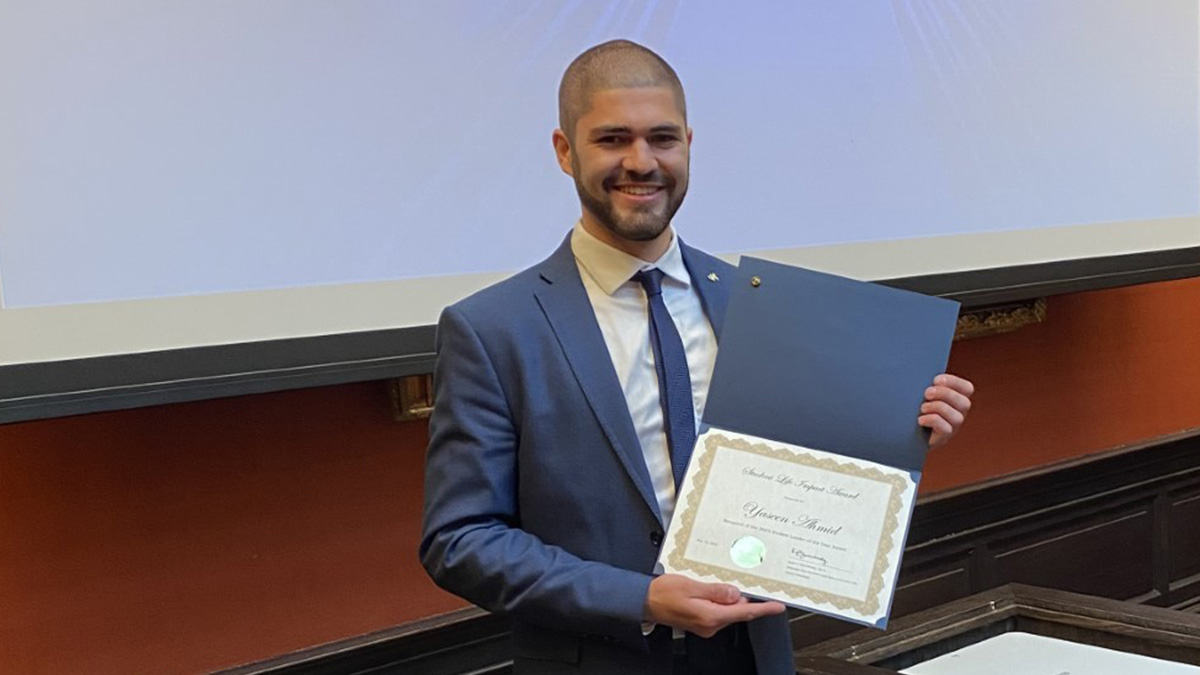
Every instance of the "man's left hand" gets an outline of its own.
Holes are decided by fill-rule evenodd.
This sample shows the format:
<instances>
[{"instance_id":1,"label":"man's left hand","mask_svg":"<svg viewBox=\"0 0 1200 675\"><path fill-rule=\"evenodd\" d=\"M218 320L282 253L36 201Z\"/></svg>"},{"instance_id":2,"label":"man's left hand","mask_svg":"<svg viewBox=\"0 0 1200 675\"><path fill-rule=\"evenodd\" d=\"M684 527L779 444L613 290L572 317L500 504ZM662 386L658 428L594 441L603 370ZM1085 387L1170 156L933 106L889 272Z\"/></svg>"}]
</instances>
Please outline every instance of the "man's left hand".
<instances>
[{"instance_id":1,"label":"man's left hand","mask_svg":"<svg viewBox=\"0 0 1200 675\"><path fill-rule=\"evenodd\" d=\"M928 445L932 448L945 444L960 429L971 406L970 398L974 392L974 385L966 379L946 373L935 376L933 385L926 389L924 402L921 407L917 423L932 430Z\"/></svg>"}]
</instances>

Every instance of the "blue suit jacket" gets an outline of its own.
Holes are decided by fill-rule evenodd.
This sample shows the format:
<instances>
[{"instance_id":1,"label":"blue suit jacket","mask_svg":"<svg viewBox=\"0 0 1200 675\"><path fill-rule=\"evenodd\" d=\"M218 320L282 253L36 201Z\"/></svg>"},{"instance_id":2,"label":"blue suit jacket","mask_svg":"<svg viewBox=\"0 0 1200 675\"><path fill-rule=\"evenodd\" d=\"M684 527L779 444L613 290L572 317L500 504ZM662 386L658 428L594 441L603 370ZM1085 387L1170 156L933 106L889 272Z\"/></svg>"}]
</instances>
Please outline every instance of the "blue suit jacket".
<instances>
[{"instance_id":1,"label":"blue suit jacket","mask_svg":"<svg viewBox=\"0 0 1200 675\"><path fill-rule=\"evenodd\" d=\"M440 586L484 608L512 615L516 672L670 673L669 651L641 634L643 605L664 531L644 457L618 380L571 251L568 238L548 260L445 309L438 325L434 412L431 418L421 556L426 569ZM718 337L728 298L731 265L681 243L683 258ZM751 621L749 629L760 674L794 673L786 616ZM715 271L721 281L707 279Z\"/></svg>"}]
</instances>

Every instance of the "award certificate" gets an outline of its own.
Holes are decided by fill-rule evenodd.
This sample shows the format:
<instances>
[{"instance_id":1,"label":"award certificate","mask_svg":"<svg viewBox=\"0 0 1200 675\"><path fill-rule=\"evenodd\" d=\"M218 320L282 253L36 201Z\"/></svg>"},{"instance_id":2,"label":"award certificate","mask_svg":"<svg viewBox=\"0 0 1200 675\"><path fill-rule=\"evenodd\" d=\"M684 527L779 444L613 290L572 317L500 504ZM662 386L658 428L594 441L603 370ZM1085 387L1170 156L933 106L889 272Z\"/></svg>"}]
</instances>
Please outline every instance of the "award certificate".
<instances>
[{"instance_id":1,"label":"award certificate","mask_svg":"<svg viewBox=\"0 0 1200 675\"><path fill-rule=\"evenodd\" d=\"M665 572L680 574L701 581L730 583L750 595L868 625L885 626L916 492L915 474L903 469L713 428L699 438L677 500L676 510L658 559Z\"/></svg>"}]
</instances>

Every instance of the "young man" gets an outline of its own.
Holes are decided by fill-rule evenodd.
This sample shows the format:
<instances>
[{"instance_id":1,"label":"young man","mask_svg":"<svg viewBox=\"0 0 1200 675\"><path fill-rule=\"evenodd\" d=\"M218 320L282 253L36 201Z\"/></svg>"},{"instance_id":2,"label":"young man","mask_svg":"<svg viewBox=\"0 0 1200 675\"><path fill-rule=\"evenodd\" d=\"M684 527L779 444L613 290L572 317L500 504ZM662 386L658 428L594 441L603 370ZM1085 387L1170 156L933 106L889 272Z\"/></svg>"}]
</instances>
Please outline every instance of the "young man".
<instances>
[{"instance_id":1,"label":"young man","mask_svg":"<svg viewBox=\"0 0 1200 675\"><path fill-rule=\"evenodd\" d=\"M420 551L425 568L440 585L480 606L512 615L516 673L793 673L791 643L784 607L776 602L750 602L729 585L699 583L674 575L650 575L675 504L672 454L685 460L703 411L728 290L720 279L732 278L730 265L681 243L670 224L687 191L691 133L682 86L670 66L650 50L625 40L589 48L566 69L559 91L560 128L552 135L559 166L574 179L583 213L567 240L544 262L446 309L439 324L436 399L427 464L424 533ZM932 429L931 444L940 445L958 430L970 405L971 383L942 374L928 390L918 423Z\"/></svg>"}]
</instances>

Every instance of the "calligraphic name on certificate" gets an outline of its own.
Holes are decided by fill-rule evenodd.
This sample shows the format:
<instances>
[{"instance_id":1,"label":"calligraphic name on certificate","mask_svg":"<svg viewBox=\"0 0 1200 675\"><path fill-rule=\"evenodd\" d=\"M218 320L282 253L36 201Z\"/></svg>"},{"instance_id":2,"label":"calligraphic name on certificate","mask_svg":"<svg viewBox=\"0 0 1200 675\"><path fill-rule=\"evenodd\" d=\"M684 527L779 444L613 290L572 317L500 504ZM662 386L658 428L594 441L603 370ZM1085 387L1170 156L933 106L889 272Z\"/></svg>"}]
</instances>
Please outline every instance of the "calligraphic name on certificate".
<instances>
[{"instance_id":1,"label":"calligraphic name on certificate","mask_svg":"<svg viewBox=\"0 0 1200 675\"><path fill-rule=\"evenodd\" d=\"M677 500L677 507L658 559L664 570L702 581L732 583L745 594L881 628L886 624L916 490L916 477L908 471L845 456L712 428L699 438Z\"/></svg>"}]
</instances>

